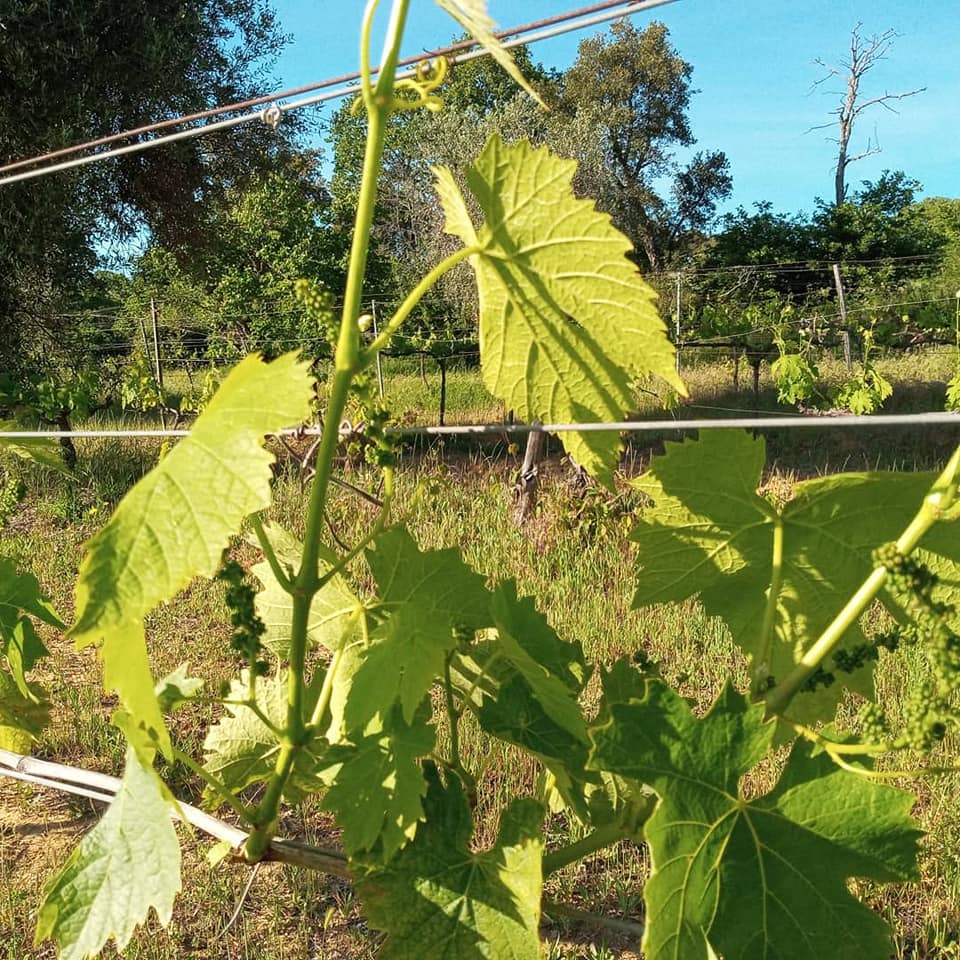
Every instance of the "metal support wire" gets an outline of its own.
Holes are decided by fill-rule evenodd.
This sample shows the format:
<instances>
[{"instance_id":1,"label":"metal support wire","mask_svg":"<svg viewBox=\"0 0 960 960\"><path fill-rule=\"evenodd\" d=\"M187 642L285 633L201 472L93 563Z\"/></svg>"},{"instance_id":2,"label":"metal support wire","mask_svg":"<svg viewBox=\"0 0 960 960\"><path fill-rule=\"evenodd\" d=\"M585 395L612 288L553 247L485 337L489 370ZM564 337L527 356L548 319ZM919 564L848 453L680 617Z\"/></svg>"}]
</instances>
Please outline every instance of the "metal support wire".
<instances>
[{"instance_id":1,"label":"metal support wire","mask_svg":"<svg viewBox=\"0 0 960 960\"><path fill-rule=\"evenodd\" d=\"M224 130L259 120L275 127L283 113L358 94L357 83L351 82L326 91L283 104L274 104L267 108L157 137L153 139L84 156L1 177L0 186L18 182L187 139L207 133ZM677 0L624 0L618 4L600 3L540 22L552 24L543 29L534 30L536 23L503 31L498 35L509 37L501 42L506 49L532 44L671 3ZM460 44L423 55L427 58L446 55L451 64L464 63L490 54L483 48L450 54L452 50L464 46ZM396 80L416 77L416 67L397 72ZM42 156L17 162L17 167L41 161ZM581 15L586 11L597 11L586 15Z\"/></svg>"},{"instance_id":2,"label":"metal support wire","mask_svg":"<svg viewBox=\"0 0 960 960\"><path fill-rule=\"evenodd\" d=\"M602 432L636 433L673 432L712 429L823 429L868 427L949 426L960 427L960 412L928 412L913 414L830 415L795 415L785 414L760 417L669 419L595 423L489 424L390 427L384 432L393 436L445 436L526 435L531 433ZM167 438L187 437L191 431L186 429L82 430L46 430L0 431L0 440L54 439ZM320 436L320 428L313 427L305 429L286 429L274 435L281 437Z\"/></svg>"}]
</instances>

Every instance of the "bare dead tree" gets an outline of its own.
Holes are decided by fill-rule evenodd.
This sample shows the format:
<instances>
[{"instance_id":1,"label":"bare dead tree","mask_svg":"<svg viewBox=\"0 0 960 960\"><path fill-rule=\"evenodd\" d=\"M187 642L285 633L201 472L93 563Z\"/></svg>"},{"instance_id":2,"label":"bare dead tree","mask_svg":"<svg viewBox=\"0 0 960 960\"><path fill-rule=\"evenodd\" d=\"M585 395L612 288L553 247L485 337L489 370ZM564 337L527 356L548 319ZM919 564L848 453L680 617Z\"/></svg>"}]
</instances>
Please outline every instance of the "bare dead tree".
<instances>
[{"instance_id":1,"label":"bare dead tree","mask_svg":"<svg viewBox=\"0 0 960 960\"><path fill-rule=\"evenodd\" d=\"M850 155L849 148L855 124L863 113L872 107L879 105L893 113L898 113L890 104L926 91L926 87L895 93L885 92L881 95L861 100L860 84L865 74L887 56L898 34L892 29L866 37L861 34L862 22L858 22L851 32L849 56L835 65L818 58L815 62L827 71L824 77L814 83L814 89L836 78L844 79L846 86L845 91L834 91L842 98L838 107L830 113L835 119L809 129L814 130L834 127L838 128L838 137L828 138L839 146L835 177L835 203L839 206L844 202L846 191L846 170L851 163L882 151L875 133L868 138L866 147L861 153Z\"/></svg>"}]
</instances>

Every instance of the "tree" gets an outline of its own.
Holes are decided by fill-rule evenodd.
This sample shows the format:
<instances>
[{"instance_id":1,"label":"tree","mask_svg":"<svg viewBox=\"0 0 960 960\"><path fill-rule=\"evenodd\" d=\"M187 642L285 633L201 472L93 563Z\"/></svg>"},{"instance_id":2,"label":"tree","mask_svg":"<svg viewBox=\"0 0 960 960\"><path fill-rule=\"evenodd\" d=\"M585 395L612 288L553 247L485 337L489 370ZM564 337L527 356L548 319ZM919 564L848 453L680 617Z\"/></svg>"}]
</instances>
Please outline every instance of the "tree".
<instances>
[{"instance_id":1,"label":"tree","mask_svg":"<svg viewBox=\"0 0 960 960\"><path fill-rule=\"evenodd\" d=\"M595 197L632 241L645 265L656 272L690 251L714 219L717 203L731 193L732 181L727 157L720 151L697 152L684 166L676 159L675 150L696 144L687 113L693 91L691 81L693 69L670 44L667 27L656 21L640 32L628 21L620 21L611 28L611 37L600 35L581 43L577 59L564 77L558 108L566 123L561 136L554 135L553 146L581 161L578 190Z\"/></svg>"},{"instance_id":2,"label":"tree","mask_svg":"<svg viewBox=\"0 0 960 960\"><path fill-rule=\"evenodd\" d=\"M890 102L907 98L925 91L925 87L897 93L887 93L862 100L860 87L863 77L880 61L885 59L898 35L893 29L864 38L861 34L862 23L858 22L851 32L849 57L840 60L837 66L820 59L814 61L827 71L826 75L815 83L815 87L836 78L845 79L845 90L839 93L842 99L839 104L831 113L836 119L811 129L824 129L837 126L837 138L831 138L838 146L837 163L835 170L835 205L840 206L846 198L846 172L850 164L881 151L875 136L868 139L865 149L859 153L851 155L849 149L856 122L870 108L879 105L893 112Z\"/></svg>"},{"instance_id":3,"label":"tree","mask_svg":"<svg viewBox=\"0 0 960 960\"><path fill-rule=\"evenodd\" d=\"M0 159L12 161L158 120L244 98L262 90L269 64L284 42L267 0L145 0L133 5L117 0L77 0L55 5L27 0L1 0L2 42L0 46ZM207 240L203 212L206 201L221 196L289 148L290 132L275 133L262 125L245 126L0 189L0 315L2 363L6 368L63 341L62 331L49 320L59 301L70 302L98 262L97 251L111 238L147 233L183 259ZM45 336L48 343L38 350L37 336Z\"/></svg>"},{"instance_id":4,"label":"tree","mask_svg":"<svg viewBox=\"0 0 960 960\"><path fill-rule=\"evenodd\" d=\"M885 171L876 182L863 181L859 190L841 204L831 205L820 201L812 221L818 259L831 261L849 260L888 261L892 279L910 275L920 270L929 270L932 264L916 259L937 255L946 239L920 215L914 200L922 185L899 171Z\"/></svg>"},{"instance_id":5,"label":"tree","mask_svg":"<svg viewBox=\"0 0 960 960\"><path fill-rule=\"evenodd\" d=\"M179 328L182 348L197 352L208 346L213 355L242 354L258 349L270 356L302 343L308 352L325 353L317 324L294 295L295 282L302 277L316 281L335 294L342 293L343 277L340 266L347 237L329 228L329 196L316 168L316 154L301 156L295 165L255 177L246 186L232 188L221 203L207 206L204 228L213 238L188 263L179 263L173 252L155 244L138 260L124 304L128 317L144 316L153 297L160 302L164 328Z\"/></svg>"}]
</instances>

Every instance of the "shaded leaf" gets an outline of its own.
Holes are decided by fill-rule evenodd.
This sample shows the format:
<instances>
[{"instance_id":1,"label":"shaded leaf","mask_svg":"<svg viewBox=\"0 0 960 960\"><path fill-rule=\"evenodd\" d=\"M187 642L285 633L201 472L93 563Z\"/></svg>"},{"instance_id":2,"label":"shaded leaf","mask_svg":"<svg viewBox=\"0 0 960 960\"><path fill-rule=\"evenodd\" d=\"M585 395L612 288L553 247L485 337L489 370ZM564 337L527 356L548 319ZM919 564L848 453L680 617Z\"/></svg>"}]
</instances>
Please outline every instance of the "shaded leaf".
<instances>
[{"instance_id":1,"label":"shaded leaf","mask_svg":"<svg viewBox=\"0 0 960 960\"><path fill-rule=\"evenodd\" d=\"M744 433L704 432L699 441L667 444L667 454L654 458L649 470L634 485L656 504L644 512L632 536L639 545L635 607L699 595L707 613L724 619L737 643L751 659L755 680L784 678L873 569L872 549L899 536L916 512L935 477L931 474L873 473L842 474L797 483L793 498L780 508L757 494L765 459L765 444ZM845 686L872 697L872 663L852 674L839 674L844 683L799 694L790 705L790 716L805 722L831 718ZM783 563L772 636L763 636L764 612L773 575L774 535L778 525L783 530ZM960 557L960 543L946 524L922 542ZM843 642L848 646L864 641L859 627L854 625Z\"/></svg>"},{"instance_id":2,"label":"shaded leaf","mask_svg":"<svg viewBox=\"0 0 960 960\"><path fill-rule=\"evenodd\" d=\"M311 607L308 628L308 641L334 651L356 639L360 629L357 616L360 603L343 576L338 575L329 581L314 597ZM281 587L275 578L268 562L264 560L252 568L252 572L265 587L256 595L256 610L267 629L261 641L280 659L286 659L289 652L293 604L291 595ZM288 570L298 571L302 560L303 545L290 533L278 525L265 525L265 530L279 562ZM337 562L333 554L321 545L319 571L321 575Z\"/></svg>"},{"instance_id":3,"label":"shaded leaf","mask_svg":"<svg viewBox=\"0 0 960 960\"><path fill-rule=\"evenodd\" d=\"M429 786L425 803L426 821L417 831L415 839L382 868L365 870L357 883L371 925L389 934L378 956L386 960L540 960L539 920L541 892L541 863L543 844L540 832L544 811L540 804L528 799L514 800L503 814L498 840L491 850L477 854L468 846L472 832L471 811L456 778L443 787L433 766L426 771Z\"/></svg>"},{"instance_id":4,"label":"shaded leaf","mask_svg":"<svg viewBox=\"0 0 960 960\"><path fill-rule=\"evenodd\" d=\"M62 629L64 624L42 592L38 580L31 574L18 572L12 561L0 557L0 634L5 640L10 638L22 612L27 613L47 624Z\"/></svg>"},{"instance_id":5,"label":"shaded leaf","mask_svg":"<svg viewBox=\"0 0 960 960\"><path fill-rule=\"evenodd\" d=\"M490 602L484 579L465 564L458 548L421 551L405 528L397 526L376 537L373 548L367 551L367 560L378 587L381 610L388 615L372 634L372 641L353 676L345 708L347 729L361 729L373 716L386 714L397 700L402 704L404 720L409 723L436 677L443 673L446 656L457 647L456 629L470 633L492 625Z\"/></svg>"},{"instance_id":6,"label":"shaded leaf","mask_svg":"<svg viewBox=\"0 0 960 960\"><path fill-rule=\"evenodd\" d=\"M73 474L66 465L60 452L60 446L58 440L42 438L0 438L0 452L7 452L21 459L33 462L43 467L73 478ZM0 432L14 432L24 429L16 421L0 420Z\"/></svg>"},{"instance_id":7,"label":"shaded leaf","mask_svg":"<svg viewBox=\"0 0 960 960\"><path fill-rule=\"evenodd\" d=\"M828 960L858 956L885 959L890 950L889 930L879 916L852 896L847 885L851 876L886 881L914 878L919 830L909 814L914 799L908 794L842 770L804 741L796 745L776 786L764 796L748 801L739 782L770 750L776 724L763 721L763 705L753 705L728 686L703 720L695 718L687 701L658 681L648 681L645 699L610 706L607 721L592 731L592 766L650 784L661 799L643 831L650 846L653 870L644 890L647 922L642 948L648 960L696 960L709 957L711 948L726 959L788 957L798 960Z\"/></svg>"},{"instance_id":8,"label":"shaded leaf","mask_svg":"<svg viewBox=\"0 0 960 960\"><path fill-rule=\"evenodd\" d=\"M352 857L361 852L375 850L385 863L402 846L413 837L423 816L423 800L427 787L419 759L432 752L435 742L435 730L429 723L429 707L419 712L411 725L405 724L398 708L393 709L379 731L351 735L350 742L334 746L327 751L323 763L329 770L322 775L332 783L323 799L323 808L336 814L337 823L343 830L342 840L345 851Z\"/></svg>"},{"instance_id":9,"label":"shaded leaf","mask_svg":"<svg viewBox=\"0 0 960 960\"><path fill-rule=\"evenodd\" d=\"M211 727L204 741L205 769L220 780L231 792L237 793L254 783L265 782L272 777L281 744L279 738L248 706L242 705L248 696L248 672L244 671L240 678L231 682L227 699L237 702L226 706L227 714ZM323 786L316 773L325 749L324 740L316 734L297 753L293 771L284 790L284 798L294 803ZM257 681L257 706L275 728L282 731L287 721L287 685L285 677L261 678ZM307 690L304 710L311 711L316 703L321 677L317 677ZM215 795L206 795L215 800Z\"/></svg>"},{"instance_id":10,"label":"shaded leaf","mask_svg":"<svg viewBox=\"0 0 960 960\"><path fill-rule=\"evenodd\" d=\"M18 683L6 671L0 670L0 748L23 754L30 752L33 741L38 738L49 721L50 705L45 692L38 683L25 683L25 689L21 690Z\"/></svg>"},{"instance_id":11,"label":"shaded leaf","mask_svg":"<svg viewBox=\"0 0 960 960\"><path fill-rule=\"evenodd\" d=\"M157 699L161 710L164 714L168 714L194 697L203 689L204 680L199 678L192 678L188 676L188 664L182 664L172 673L161 679L156 688Z\"/></svg>"}]
</instances>

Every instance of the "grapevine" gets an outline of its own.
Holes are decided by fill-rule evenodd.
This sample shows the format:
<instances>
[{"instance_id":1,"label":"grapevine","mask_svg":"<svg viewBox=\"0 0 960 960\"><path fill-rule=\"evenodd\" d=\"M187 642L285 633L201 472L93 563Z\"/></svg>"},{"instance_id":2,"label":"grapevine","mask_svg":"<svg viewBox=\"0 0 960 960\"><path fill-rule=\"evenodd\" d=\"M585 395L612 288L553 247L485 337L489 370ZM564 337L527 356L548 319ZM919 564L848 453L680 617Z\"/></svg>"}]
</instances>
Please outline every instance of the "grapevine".
<instances>
[{"instance_id":1,"label":"grapevine","mask_svg":"<svg viewBox=\"0 0 960 960\"><path fill-rule=\"evenodd\" d=\"M653 290L637 274L626 239L572 186L576 165L530 145L492 137L466 176L469 198L446 167L433 171L447 232L461 244L415 286L375 338L364 337L361 301L387 123L397 110L442 109L442 64L425 65L400 86L393 81L410 0L393 0L379 74L370 67L377 0L368 0L361 28L362 79L356 108L367 112L368 136L343 308L337 319L329 293L304 280L296 291L333 349L331 381L319 392L309 362L296 355L246 358L225 378L190 431L128 494L88 546L78 577L72 639L98 651L127 746L124 778L109 809L46 887L36 930L69 960L98 955L112 938L121 950L152 911L168 924L180 889L178 806L157 770L178 759L202 777L211 806L228 806L243 828L230 844L232 859L249 864L292 856L280 833L285 811L315 794L340 828L342 851L314 853L311 865L352 877L386 959L539 958L544 882L550 874L618 842L645 842L651 855L641 947L648 960L706 960L710 957L885 958L891 934L883 919L853 895L851 880L908 881L917 878L918 836L910 794L886 783L874 760L902 750L939 750L953 723L960 656L950 584L960 577L956 521L960 450L939 474L848 474L802 481L785 504L759 494L766 457L764 443L745 434L712 434L666 447L634 485L648 502L631 535L637 546L634 607L698 597L707 613L722 620L750 666L748 690L728 682L707 712L695 711L639 650L613 664L590 663L580 644L559 635L552 616L495 571L475 571L456 547L425 549L390 517L396 449L387 429L390 413L372 391L371 366L435 283L458 264L469 263L479 284L481 369L488 390L526 421L621 421L632 407L637 378L656 377L684 395ZM239 674L216 699L182 670L157 682L149 665L149 616L199 575L224 582ZM36 641L35 620L62 627L35 580L0 562L3 717L19 716L18 743L26 751L44 721L46 695L27 675L46 650ZM459 726L468 713L486 735L529 752L544 771L536 789L503 805L495 841L476 847L475 796L481 765L460 753ZM264 438L312 419L318 392L325 397L302 540L269 520L273 459ZM360 443L384 482L377 515L356 543L327 542L329 493L343 444ZM872 702L872 673L880 659L920 645L932 677L910 697L898 731ZM564 433L565 448L600 484L612 489L623 441L613 432ZM182 750L166 714L190 699L221 704L224 713L206 734L202 762ZM436 0L516 78L516 68L497 40L482 0ZM787 740L790 749L775 785L760 797L746 794L742 781ZM578 841L548 846L544 830L548 809L559 807L582 827ZM837 708L849 690L866 698L858 739L836 733ZM244 569L224 553L245 530L261 551L256 593ZM898 628L868 638L860 618L875 602L885 606Z\"/></svg>"}]
</instances>

